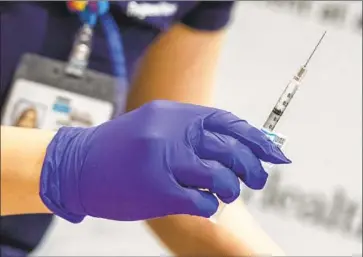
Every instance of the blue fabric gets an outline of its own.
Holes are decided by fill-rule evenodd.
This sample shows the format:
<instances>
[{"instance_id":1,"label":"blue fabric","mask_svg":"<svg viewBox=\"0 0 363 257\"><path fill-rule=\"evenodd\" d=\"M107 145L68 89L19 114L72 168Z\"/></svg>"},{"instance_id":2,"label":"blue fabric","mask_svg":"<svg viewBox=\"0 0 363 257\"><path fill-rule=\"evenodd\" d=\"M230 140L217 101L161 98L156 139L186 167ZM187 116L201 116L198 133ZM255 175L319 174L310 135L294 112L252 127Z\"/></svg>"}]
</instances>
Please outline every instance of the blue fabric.
<instances>
[{"instance_id":1,"label":"blue fabric","mask_svg":"<svg viewBox=\"0 0 363 257\"><path fill-rule=\"evenodd\" d=\"M1 243L0 241L1 256L13 256L14 251L25 256L29 252L33 250L40 242L53 219L53 215L45 214L30 214L28 215L20 215L6 216L0 217L1 231Z\"/></svg>"},{"instance_id":2,"label":"blue fabric","mask_svg":"<svg viewBox=\"0 0 363 257\"><path fill-rule=\"evenodd\" d=\"M261 164L260 160L277 164L291 163L276 145L271 141L258 129L228 112L212 108L166 101L154 101L115 119L93 128L78 128L64 127L59 130L48 147L41 175L40 194L47 207L59 216L71 222L80 223L86 215L112 220L129 221L150 219L175 214L186 214L209 217L215 213L218 207L218 200L212 193L216 194L220 200L226 203L232 202L240 195L239 178L252 189L260 189L264 187L268 176ZM208 189L208 193L199 189Z\"/></svg>"},{"instance_id":3,"label":"blue fabric","mask_svg":"<svg viewBox=\"0 0 363 257\"><path fill-rule=\"evenodd\" d=\"M5 257L23 257L27 256L27 251L22 250L18 248L11 247L7 245L5 245L0 248L0 256Z\"/></svg>"}]
</instances>

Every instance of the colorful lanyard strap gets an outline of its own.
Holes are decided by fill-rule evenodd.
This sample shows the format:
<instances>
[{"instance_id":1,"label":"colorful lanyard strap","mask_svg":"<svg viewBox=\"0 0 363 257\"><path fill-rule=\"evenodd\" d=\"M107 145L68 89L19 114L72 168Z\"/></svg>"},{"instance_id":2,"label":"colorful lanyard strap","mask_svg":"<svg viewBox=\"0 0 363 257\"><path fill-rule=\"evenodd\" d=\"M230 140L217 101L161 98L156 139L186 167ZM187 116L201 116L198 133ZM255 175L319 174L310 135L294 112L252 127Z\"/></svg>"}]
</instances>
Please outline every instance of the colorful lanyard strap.
<instances>
[{"instance_id":1,"label":"colorful lanyard strap","mask_svg":"<svg viewBox=\"0 0 363 257\"><path fill-rule=\"evenodd\" d=\"M96 24L98 16L101 16L107 13L109 9L109 2L107 1L68 1L67 3L68 9L72 12L78 13L82 22L91 26L92 27Z\"/></svg>"},{"instance_id":2,"label":"colorful lanyard strap","mask_svg":"<svg viewBox=\"0 0 363 257\"><path fill-rule=\"evenodd\" d=\"M67 6L70 11L78 14L82 23L84 24L79 33L74 48L76 51L81 44L84 50L79 51L84 59L81 65L86 66L88 63L88 57L89 53L84 54L86 44L85 40L88 40L89 52L91 51L91 41L93 28L96 24L98 19L100 20L107 40L109 50L114 74L118 79L116 90L115 101L117 105L115 110L116 115L123 111L124 106L121 105L126 101L126 97L128 88L128 80L124 50L121 34L117 25L109 11L110 5L108 1L67 1ZM70 63L73 55L73 57L81 56L77 53L71 54ZM75 60L75 64L79 64L79 60Z\"/></svg>"}]
</instances>

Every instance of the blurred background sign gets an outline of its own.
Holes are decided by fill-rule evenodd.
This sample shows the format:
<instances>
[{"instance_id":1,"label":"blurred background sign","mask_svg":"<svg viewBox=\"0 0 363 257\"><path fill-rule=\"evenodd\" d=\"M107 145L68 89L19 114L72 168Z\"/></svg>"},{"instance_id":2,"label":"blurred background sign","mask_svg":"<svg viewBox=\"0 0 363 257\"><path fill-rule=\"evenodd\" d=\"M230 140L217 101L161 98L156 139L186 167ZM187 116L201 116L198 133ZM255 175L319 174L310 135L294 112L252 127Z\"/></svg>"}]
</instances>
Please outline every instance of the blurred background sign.
<instances>
[{"instance_id":1,"label":"blurred background sign","mask_svg":"<svg viewBox=\"0 0 363 257\"><path fill-rule=\"evenodd\" d=\"M362 32L362 10L360 7L360 3L356 1L286 1L260 1L258 4L275 11L288 13L297 17L308 19L330 26L338 28L342 28L356 32Z\"/></svg>"},{"instance_id":2,"label":"blurred background sign","mask_svg":"<svg viewBox=\"0 0 363 257\"><path fill-rule=\"evenodd\" d=\"M284 152L293 160L293 164L271 171L267 189L258 192L242 191L250 210L268 233L290 256L348 256L362 254L362 45L362 2L322 1L259 1L238 3L220 62L216 83L215 102L217 107L227 109L258 126L263 123L287 83L305 61L324 30L328 30L327 36L311 62L303 84L288 109L276 130L289 138ZM90 219L76 226L57 219L40 249L34 255L133 255L143 256L158 255L166 252L149 232L143 223L121 223Z\"/></svg>"}]
</instances>

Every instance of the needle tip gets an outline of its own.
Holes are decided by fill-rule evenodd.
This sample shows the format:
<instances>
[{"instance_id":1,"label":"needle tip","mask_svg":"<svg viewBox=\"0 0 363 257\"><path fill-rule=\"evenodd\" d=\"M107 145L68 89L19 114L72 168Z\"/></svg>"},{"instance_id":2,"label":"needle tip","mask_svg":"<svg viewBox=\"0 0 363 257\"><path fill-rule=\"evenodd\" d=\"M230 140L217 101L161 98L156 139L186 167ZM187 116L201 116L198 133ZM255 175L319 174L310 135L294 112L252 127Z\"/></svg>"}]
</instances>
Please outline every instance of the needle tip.
<instances>
[{"instance_id":1,"label":"needle tip","mask_svg":"<svg viewBox=\"0 0 363 257\"><path fill-rule=\"evenodd\" d=\"M303 67L305 67L306 69L306 67L310 61L314 54L317 49L325 36L327 32L327 30L325 30L319 41L316 45L314 49L310 55L308 59L304 65Z\"/></svg>"}]
</instances>

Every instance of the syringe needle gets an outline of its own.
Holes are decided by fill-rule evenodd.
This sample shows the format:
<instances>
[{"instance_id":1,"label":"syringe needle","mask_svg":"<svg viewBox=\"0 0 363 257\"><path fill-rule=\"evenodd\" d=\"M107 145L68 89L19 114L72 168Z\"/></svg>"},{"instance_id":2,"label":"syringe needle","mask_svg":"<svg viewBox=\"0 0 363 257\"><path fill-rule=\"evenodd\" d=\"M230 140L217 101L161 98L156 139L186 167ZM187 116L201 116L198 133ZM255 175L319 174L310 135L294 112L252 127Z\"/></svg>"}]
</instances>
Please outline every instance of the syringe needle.
<instances>
[{"instance_id":1,"label":"syringe needle","mask_svg":"<svg viewBox=\"0 0 363 257\"><path fill-rule=\"evenodd\" d=\"M311 59L319 46L325 36L327 32L328 31L325 31L319 41L310 55L308 59L304 65L303 67L306 68Z\"/></svg>"},{"instance_id":2,"label":"syringe needle","mask_svg":"<svg viewBox=\"0 0 363 257\"><path fill-rule=\"evenodd\" d=\"M288 84L279 99L274 108L265 122L263 128L269 131L273 131L276 125L282 116L287 107L295 94L307 70L306 67L322 41L325 36L327 32L325 31L306 62L299 70L292 80Z\"/></svg>"}]
</instances>

